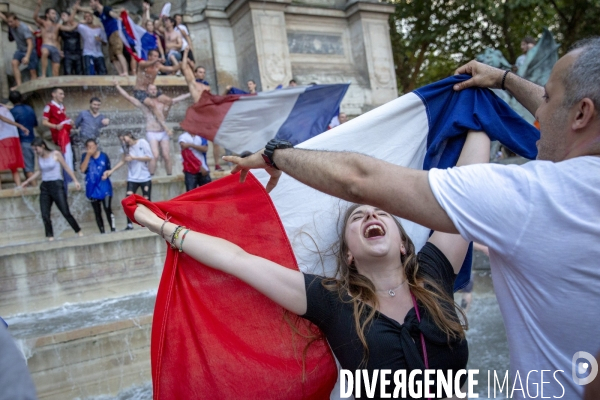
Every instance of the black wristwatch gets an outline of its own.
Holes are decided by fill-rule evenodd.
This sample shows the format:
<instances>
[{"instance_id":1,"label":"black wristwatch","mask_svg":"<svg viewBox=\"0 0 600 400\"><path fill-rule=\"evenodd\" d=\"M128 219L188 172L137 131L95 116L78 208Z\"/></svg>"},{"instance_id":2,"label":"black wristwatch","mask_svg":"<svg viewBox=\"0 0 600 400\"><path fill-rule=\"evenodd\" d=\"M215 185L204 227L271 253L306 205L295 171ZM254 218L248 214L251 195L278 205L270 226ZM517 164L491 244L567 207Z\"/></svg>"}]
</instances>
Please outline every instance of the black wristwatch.
<instances>
[{"instance_id":1,"label":"black wristwatch","mask_svg":"<svg viewBox=\"0 0 600 400\"><path fill-rule=\"evenodd\" d=\"M282 149L293 148L293 145L289 141L273 139L268 142L262 155L264 160L267 165L274 168L279 169L276 165L273 160L274 151L278 149Z\"/></svg>"}]
</instances>

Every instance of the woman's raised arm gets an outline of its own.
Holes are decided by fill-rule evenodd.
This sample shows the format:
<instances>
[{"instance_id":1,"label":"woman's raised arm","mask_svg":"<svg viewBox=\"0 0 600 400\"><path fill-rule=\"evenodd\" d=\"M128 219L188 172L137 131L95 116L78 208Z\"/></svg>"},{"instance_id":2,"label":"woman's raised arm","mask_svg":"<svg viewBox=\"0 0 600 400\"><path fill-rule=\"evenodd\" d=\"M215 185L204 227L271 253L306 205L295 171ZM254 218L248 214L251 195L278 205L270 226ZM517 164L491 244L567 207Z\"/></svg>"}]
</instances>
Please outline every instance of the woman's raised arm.
<instances>
[{"instance_id":1,"label":"woman's raised arm","mask_svg":"<svg viewBox=\"0 0 600 400\"><path fill-rule=\"evenodd\" d=\"M436 231L432 235L428 241L432 243L441 250L452 265L455 273L458 273L464 261L468 248L469 243L458 234L445 233ZM477 131L470 131L467 135L466 140L457 163L457 167L472 164L485 163L489 162L490 152L490 140L485 132Z\"/></svg>"},{"instance_id":2,"label":"woman's raised arm","mask_svg":"<svg viewBox=\"0 0 600 400\"><path fill-rule=\"evenodd\" d=\"M265 295L286 309L299 315L306 314L307 303L304 279L302 272L292 270L263 258L249 254L237 245L223 239L192 231L186 232L183 228L173 242L178 248L182 248L185 253L205 265L235 276ZM146 207L138 204L134 216L136 221L159 235L162 233L164 238L170 242L177 225L162 220Z\"/></svg>"}]
</instances>

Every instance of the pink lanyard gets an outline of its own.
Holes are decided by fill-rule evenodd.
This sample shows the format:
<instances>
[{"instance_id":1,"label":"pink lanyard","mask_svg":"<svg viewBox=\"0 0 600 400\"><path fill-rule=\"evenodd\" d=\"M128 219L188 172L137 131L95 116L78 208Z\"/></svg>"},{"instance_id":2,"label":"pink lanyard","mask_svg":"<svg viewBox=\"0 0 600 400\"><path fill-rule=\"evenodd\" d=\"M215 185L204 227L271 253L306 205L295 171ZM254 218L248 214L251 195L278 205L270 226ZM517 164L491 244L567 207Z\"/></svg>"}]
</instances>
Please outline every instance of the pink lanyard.
<instances>
[{"instance_id":1,"label":"pink lanyard","mask_svg":"<svg viewBox=\"0 0 600 400\"><path fill-rule=\"evenodd\" d=\"M424 362L426 369L429 369L428 358L427 354L425 341L424 336L422 332L420 332L420 336L423 354L424 360ZM414 307L416 313L417 319L419 323L421 322L420 313L417 304L415 296L414 296L411 291L411 296Z\"/></svg>"},{"instance_id":2,"label":"pink lanyard","mask_svg":"<svg viewBox=\"0 0 600 400\"><path fill-rule=\"evenodd\" d=\"M425 342L424 336L422 332L420 332L420 336L425 365L426 369L429 369L428 359ZM420 313L417 304L415 296L414 296L411 291L411 296L416 314L418 322L420 323L421 322Z\"/></svg>"}]
</instances>

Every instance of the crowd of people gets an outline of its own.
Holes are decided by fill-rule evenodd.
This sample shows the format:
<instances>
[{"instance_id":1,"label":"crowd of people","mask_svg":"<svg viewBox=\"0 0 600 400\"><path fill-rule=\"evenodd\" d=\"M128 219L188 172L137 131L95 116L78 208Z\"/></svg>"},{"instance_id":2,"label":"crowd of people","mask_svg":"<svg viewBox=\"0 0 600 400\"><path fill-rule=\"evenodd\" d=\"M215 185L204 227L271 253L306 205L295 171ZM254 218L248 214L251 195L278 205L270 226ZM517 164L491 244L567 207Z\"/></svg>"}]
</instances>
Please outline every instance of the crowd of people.
<instances>
[{"instance_id":1,"label":"crowd of people","mask_svg":"<svg viewBox=\"0 0 600 400\"><path fill-rule=\"evenodd\" d=\"M138 66L135 56L124 45L119 33L119 21L123 18L120 10L102 4L101 0L90 0L89 7L82 7L77 0L70 10L59 13L55 8L47 8L41 15L42 0L38 0L33 16L36 26L32 27L21 21L15 13L0 13L0 17L9 27L9 40L15 41L17 47L12 60L13 75L15 83L11 90L17 89L22 83L22 71L29 71L31 81L40 77L66 75L107 75L108 71L105 56L107 54L116 74L123 76L136 74ZM154 38L160 61L173 69L161 69L160 74L176 74L179 70L179 65L183 58L183 51L188 50L187 61L192 69L196 68L192 50L193 44L192 39L181 14L153 18L150 12L150 3L144 2L140 25ZM101 23L96 23L94 17Z\"/></svg>"},{"instance_id":2,"label":"crowd of people","mask_svg":"<svg viewBox=\"0 0 600 400\"><path fill-rule=\"evenodd\" d=\"M452 169L412 170L356 153L296 149L289 143L273 140L271 150L243 157L226 157L243 175L253 168L267 169L274 187L282 171L316 189L358 204L347 211L338 251L338 273L335 279L300 273L246 253L230 242L194 231L162 219L140 203L135 212L135 220L163 237L179 250L210 267L235 275L286 309L315 323L322 329L344 369L354 370L360 368L423 369L431 361L432 370L466 369L469 350L461 320L453 306L452 287L471 240L487 246L510 346L513 371L564 370L581 346L597 351L598 256L598 229L600 182L596 172L600 166L600 92L596 78L600 73L600 38L582 43L558 61L545 88L510 73L474 61L456 70L473 78L456 85L457 92L470 87L501 88L510 92L538 119L541 129L538 159L523 166L480 164L489 159L489 139L482 133L469 133L458 164L476 164ZM97 143L101 130L112 122L101 113L101 99L92 97L89 108L72 120L66 114L63 89L53 88L51 102L45 107L42 121L59 150L52 150L41 137L35 138L36 116L18 91L10 91L10 117L1 106L0 121L18 129L27 180L21 183L18 173L14 182L23 187L40 180L40 207L47 239L54 240L50 210L54 203L77 235L83 232L68 208L66 183L71 179L76 189L80 189L76 165L85 178L85 190L101 233L105 233L103 209L111 231L116 231L111 174L127 165L127 196L139 190L145 199L152 200L152 176L162 155L167 175L173 173L169 147L173 132L165 122L172 105L190 98L196 103L204 91L211 91L203 68L194 66L189 33L183 34L176 18L151 20L148 5L144 4L144 26L163 42L141 62L128 62L114 26L119 15L96 0L91 0L89 12L76 4L59 25L55 9L46 10L45 18L36 17L43 43L40 56L43 76L49 59L57 73L62 57L64 70L79 71L74 55L63 46L80 25L71 18L80 11L96 14L102 22L105 31L96 42L108 41L110 58L119 74L136 73L136 85L130 94L115 81L117 92L144 114L146 139L128 131L118 133L123 153L115 165ZM179 136L186 191L210 182L206 139L184 132ZM13 60L16 67L34 62L33 37L12 14L7 16L11 32L21 46ZM157 74L182 72L190 93L173 98L161 93L154 82ZM419 253L393 215L417 222L435 231ZM582 398L583 390L575 381L547 385L549 395ZM247 93L256 93L256 82L249 80ZM60 51L57 38L68 34ZM98 56L88 55L95 71ZM348 119L340 112L338 124ZM132 221L127 219L127 229L133 229ZM72 127L79 129L77 136L71 134ZM574 321L573 308L580 316ZM230 254L237 255L232 265Z\"/></svg>"},{"instance_id":3,"label":"crowd of people","mask_svg":"<svg viewBox=\"0 0 600 400\"><path fill-rule=\"evenodd\" d=\"M105 233L101 212L103 208L112 232L116 229L111 203L113 194L110 179L111 174L124 165L128 165L127 196L140 190L144 198L151 199L152 177L156 171L158 160L162 158L167 176L172 175L173 163L170 149L173 133L166 120L172 106L191 97L196 103L203 92L211 90L204 66L194 66L189 35L186 30L182 55L175 54L171 42L181 43L180 32L174 30L174 22L178 23L177 28L182 30L180 15L172 19L165 19L166 41L164 46L157 40L157 48L149 50L146 59L135 63L135 85L130 93L120 86L117 80L113 81L116 91L143 114L145 121L145 139L127 131L118 133L124 150L121 159L114 164L98 145L101 129L109 125L111 121L101 112L102 100L93 96L89 102L89 109L80 112L74 120L68 117L64 102L65 93L62 88L53 88L51 92L52 100L43 110L42 125L50 130L52 141L59 150L53 150L40 138L35 138L34 129L38 126L35 111L23 102L23 96L16 89L10 92L10 102L15 106L11 111L12 118L0 116L0 120L18 129L26 179L22 184L18 170L13 170L13 180L17 186L35 185L38 178L42 180L40 189L43 194L40 206L48 239L54 238L50 216L51 207L54 202L77 234L82 232L69 211L66 193L71 180L78 186L75 170L85 174L86 195L92 204L100 232ZM61 13L62 24L56 23L56 12L52 9L46 10L46 17L37 21L43 28L41 55L42 65L46 65L48 56L56 72L60 66L54 55L58 53L56 34L62 38L64 55L63 64L65 71L105 71L103 58L100 54L101 42L108 40L111 57L117 71L126 73L128 67L122 52L122 42L115 28L117 14L97 0L90 0L90 10L80 7L78 2L73 6L72 13ZM208 144L207 139L184 132L177 139L181 149L185 186L188 191L211 181L206 155ZM188 84L189 93L172 98L162 93L154 82L159 73L169 74L181 71ZM33 40L29 28L18 20L14 14L5 16L12 32L24 32L25 50L15 53L14 68L19 69L18 63L30 63ZM73 52L66 52L64 45L75 32L97 48L87 53L83 68ZM247 92L227 86L227 92L256 94L257 84L249 79ZM149 17L149 7L145 2L144 16L147 29L163 26ZM223 149L213 143L215 170L222 170L220 159ZM331 128L348 120L343 112L332 121ZM73 16L80 11L84 12L84 24L75 22ZM92 13L100 17L104 29L93 25ZM35 156L41 171L35 172ZM290 80L289 87L297 86L296 80ZM129 219L126 229L134 229ZM73 40L73 49L78 48L74 43L80 40Z\"/></svg>"},{"instance_id":4,"label":"crowd of people","mask_svg":"<svg viewBox=\"0 0 600 400\"><path fill-rule=\"evenodd\" d=\"M49 240L54 239L50 214L52 204L56 203L57 207L76 233L81 234L81 229L70 212L67 198L68 182L73 181L76 189L81 188L75 170L82 174L85 184L85 192L94 212L99 231L105 233L101 210L104 209L111 232L116 230L115 218L111 207L113 192L110 176L121 167L127 165L127 196L139 190L146 199L151 198L152 178L155 172L160 148L168 176L173 172L170 151L170 134L162 131L153 114L144 104L126 92L116 84L117 90L143 112L146 118L146 139L137 137L129 131L120 132L118 136L122 146L122 157L115 165L100 147L99 140L102 128L109 126L110 120L101 111L102 102L98 97L92 97L89 102L89 109L80 112L73 122L67 115L64 103L64 90L56 87L52 92L52 100L44 109L42 124L51 130L52 141L59 150L54 150L40 137L36 137L37 117L32 107L24 103L20 91L10 91L10 98L13 108L0 107L0 111L7 111L6 115L0 114L0 124L13 127L19 131L20 150L23 156L26 179L22 183L18 170L13 171L13 180L18 187L35 186L41 177L40 194L40 207L46 235ZM186 191L211 182L210 171L207 160L208 143L206 139L183 132L179 137ZM166 116L171 105L189 97L189 93L172 99L168 97L169 105L160 104L158 108ZM151 83L148 89L151 101L156 101L157 88ZM131 221L127 220L127 229L133 229ZM39 170L35 171L36 159ZM72 128L77 129L76 133L71 132Z\"/></svg>"}]
</instances>

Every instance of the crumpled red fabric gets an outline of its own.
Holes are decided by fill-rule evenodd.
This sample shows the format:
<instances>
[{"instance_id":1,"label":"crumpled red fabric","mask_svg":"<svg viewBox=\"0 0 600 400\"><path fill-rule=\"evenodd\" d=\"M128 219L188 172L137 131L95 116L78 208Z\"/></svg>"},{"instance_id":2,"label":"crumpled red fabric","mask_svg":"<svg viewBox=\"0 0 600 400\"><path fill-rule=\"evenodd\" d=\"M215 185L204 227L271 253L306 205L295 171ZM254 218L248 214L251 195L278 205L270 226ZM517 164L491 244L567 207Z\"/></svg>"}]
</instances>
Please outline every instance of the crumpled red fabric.
<instances>
[{"instance_id":1,"label":"crumpled red fabric","mask_svg":"<svg viewBox=\"0 0 600 400\"><path fill-rule=\"evenodd\" d=\"M71 124L66 123L61 126L61 129L51 129L52 138L53 142L61 148L61 153L65 154L67 146L70 142L70 132L72 128Z\"/></svg>"},{"instance_id":2,"label":"crumpled red fabric","mask_svg":"<svg viewBox=\"0 0 600 400\"><path fill-rule=\"evenodd\" d=\"M284 309L245 283L232 276L205 266L186 255L168 247L166 260L157 295L152 327L151 354L154 399L328 399L337 379L337 369L331 352L324 340L318 340L309 346L305 358L305 378L303 378L303 352L309 340L294 333L284 317ZM226 177L165 202L152 203L137 195L128 196L122 202L125 212L132 220L137 203L143 203L163 219L168 212L172 222L206 234L217 236L235 243L248 252L271 260L288 268L298 269L292 249L275 208L261 184L250 173L245 183L239 184L237 175ZM288 314L302 333L317 332L317 327L292 314Z\"/></svg>"}]
</instances>

